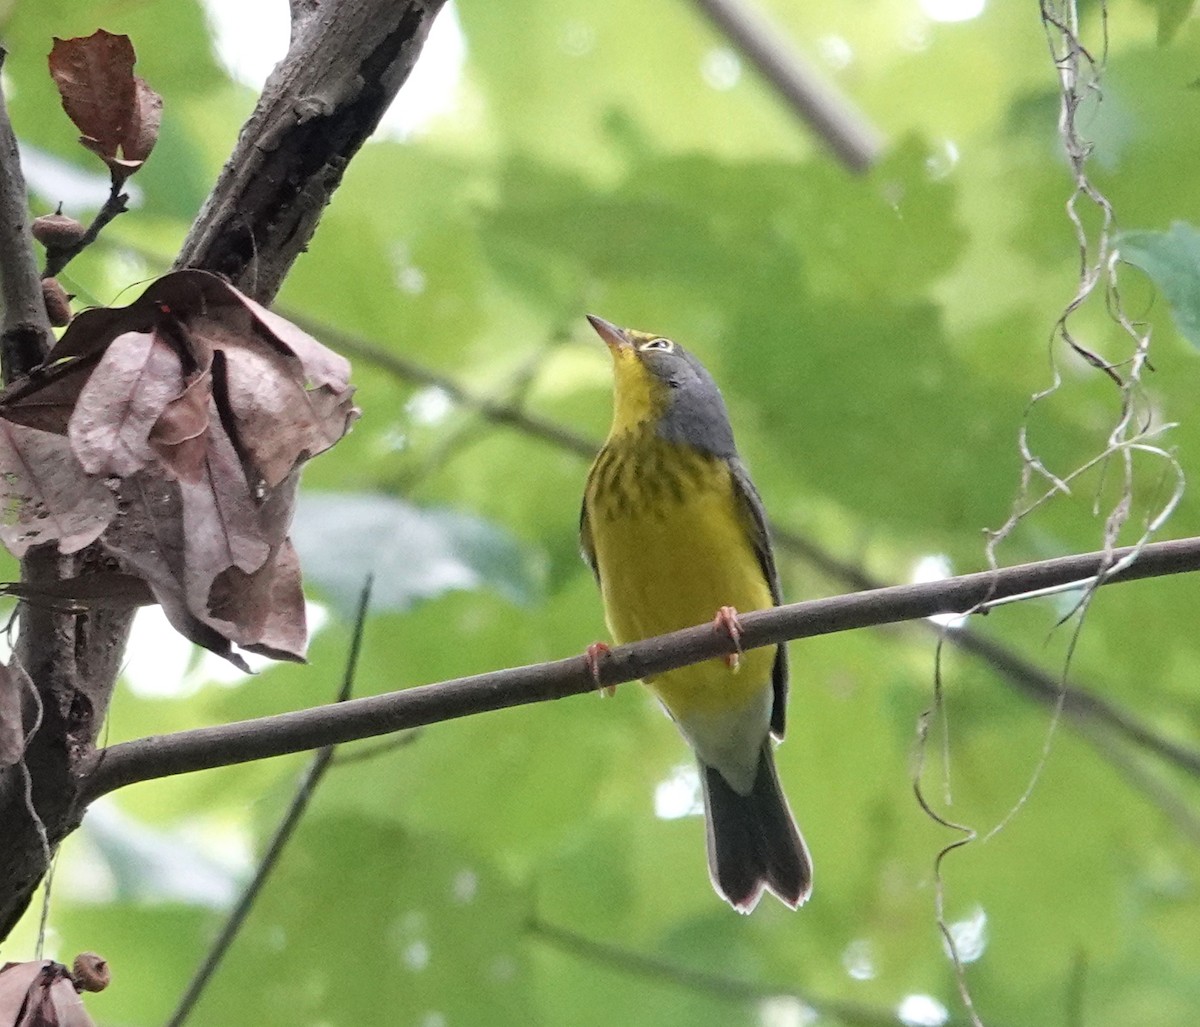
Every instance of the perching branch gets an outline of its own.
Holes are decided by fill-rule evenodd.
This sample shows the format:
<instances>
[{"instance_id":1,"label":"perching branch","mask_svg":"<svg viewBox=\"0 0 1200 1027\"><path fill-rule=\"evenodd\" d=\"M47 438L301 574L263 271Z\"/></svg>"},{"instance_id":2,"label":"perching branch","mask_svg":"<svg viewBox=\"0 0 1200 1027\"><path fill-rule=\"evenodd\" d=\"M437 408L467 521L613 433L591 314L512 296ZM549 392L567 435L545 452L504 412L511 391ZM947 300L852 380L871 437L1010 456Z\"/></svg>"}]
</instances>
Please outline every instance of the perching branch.
<instances>
[{"instance_id":1,"label":"perching branch","mask_svg":"<svg viewBox=\"0 0 1200 1027\"><path fill-rule=\"evenodd\" d=\"M487 673L336 704L119 744L91 755L82 766L81 802L85 804L110 791L137 782L251 761L393 732L478 713L580 694L597 688L582 656ZM750 612L742 618L742 647L749 649L791 640L944 614L968 613L979 604L1080 581L1102 572L1131 551L1117 550L1062 558L933 582L898 586ZM613 649L601 663L599 684L608 686L652 676L734 651L730 638L705 624ZM1200 537L1147 545L1133 564L1107 581L1123 581L1200 570Z\"/></svg>"},{"instance_id":2,"label":"perching branch","mask_svg":"<svg viewBox=\"0 0 1200 1027\"><path fill-rule=\"evenodd\" d=\"M1200 775L1200 751L1159 734L1129 711L1086 688L1064 683L1009 647L967 626L944 635L947 643L984 661L1011 687L1027 697L1053 708L1061 704L1068 723L1093 724L1107 729L1191 773ZM590 461L600 444L556 422L526 412L518 405L490 400L466 389L456 380L360 338L288 311L286 316L348 356L372 364L402 381L439 389L459 405L474 412L490 423L507 426ZM802 559L829 578L857 591L869 591L885 587L858 565L839 558L800 533L772 524L771 531L776 549ZM1104 758L1111 760L1112 746L1101 745L1095 732L1082 733ZM942 629L926 619L918 624L940 636ZM1155 802L1162 788L1154 791Z\"/></svg>"},{"instance_id":3,"label":"perching branch","mask_svg":"<svg viewBox=\"0 0 1200 1027\"><path fill-rule=\"evenodd\" d=\"M748 0L692 0L757 69L792 109L851 171L865 172L876 162L882 149L880 133L851 102L817 73L786 39L782 31Z\"/></svg>"},{"instance_id":4,"label":"perching branch","mask_svg":"<svg viewBox=\"0 0 1200 1027\"><path fill-rule=\"evenodd\" d=\"M342 0L318 4L298 0L292 4L292 45L286 58L273 70L257 107L241 133L237 145L183 245L175 267L198 267L225 275L237 287L265 304L274 296L297 256L305 249L349 162L373 131L411 71L444 0L408 0L402 3L373 0Z\"/></svg>"}]
</instances>

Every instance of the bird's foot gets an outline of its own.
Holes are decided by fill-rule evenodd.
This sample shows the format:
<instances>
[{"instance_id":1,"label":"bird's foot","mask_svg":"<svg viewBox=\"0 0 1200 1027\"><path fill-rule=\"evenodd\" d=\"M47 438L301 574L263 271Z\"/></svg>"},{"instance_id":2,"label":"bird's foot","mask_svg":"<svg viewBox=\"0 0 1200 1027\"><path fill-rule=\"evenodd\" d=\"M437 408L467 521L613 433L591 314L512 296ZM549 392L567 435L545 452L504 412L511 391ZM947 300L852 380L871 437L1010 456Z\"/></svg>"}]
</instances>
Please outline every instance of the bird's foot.
<instances>
[{"instance_id":1,"label":"bird's foot","mask_svg":"<svg viewBox=\"0 0 1200 1027\"><path fill-rule=\"evenodd\" d=\"M740 667L741 653L741 639L742 631L737 610L731 606L722 606L717 612L713 622L714 631L727 634L736 647L736 651L725 655L724 659L727 666L732 672L737 672Z\"/></svg>"},{"instance_id":2,"label":"bird's foot","mask_svg":"<svg viewBox=\"0 0 1200 1027\"><path fill-rule=\"evenodd\" d=\"M610 646L602 642L594 642L585 649L584 659L593 680L602 697L607 698L615 694L615 686L606 686L602 685L600 676L602 659L610 652Z\"/></svg>"}]
</instances>

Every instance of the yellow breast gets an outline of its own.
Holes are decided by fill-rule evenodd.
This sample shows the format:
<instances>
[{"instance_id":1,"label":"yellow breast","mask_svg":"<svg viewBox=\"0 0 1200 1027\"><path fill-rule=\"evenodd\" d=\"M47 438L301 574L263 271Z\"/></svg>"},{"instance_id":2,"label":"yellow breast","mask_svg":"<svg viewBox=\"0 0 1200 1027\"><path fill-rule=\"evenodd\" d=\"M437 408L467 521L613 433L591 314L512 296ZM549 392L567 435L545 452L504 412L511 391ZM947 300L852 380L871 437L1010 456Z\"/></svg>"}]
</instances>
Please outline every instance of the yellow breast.
<instances>
[{"instance_id":1,"label":"yellow breast","mask_svg":"<svg viewBox=\"0 0 1200 1027\"><path fill-rule=\"evenodd\" d=\"M721 606L734 606L740 613L773 606L772 597L742 516L726 461L646 435L611 439L593 466L584 498L608 625L617 643L631 642L711 620ZM678 720L742 707L769 687L775 651L769 648L746 653L738 673L731 672L723 660L713 660L664 674L647 682Z\"/></svg>"}]
</instances>

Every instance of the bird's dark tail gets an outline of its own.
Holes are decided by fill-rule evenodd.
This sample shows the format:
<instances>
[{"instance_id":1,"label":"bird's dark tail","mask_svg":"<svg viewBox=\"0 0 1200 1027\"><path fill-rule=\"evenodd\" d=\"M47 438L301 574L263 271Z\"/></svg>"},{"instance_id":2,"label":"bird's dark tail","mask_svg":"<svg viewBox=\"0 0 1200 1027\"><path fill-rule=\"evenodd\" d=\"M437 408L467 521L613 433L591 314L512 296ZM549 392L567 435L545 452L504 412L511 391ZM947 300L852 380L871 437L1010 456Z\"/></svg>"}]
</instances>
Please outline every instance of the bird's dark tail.
<instances>
[{"instance_id":1,"label":"bird's dark tail","mask_svg":"<svg viewBox=\"0 0 1200 1027\"><path fill-rule=\"evenodd\" d=\"M808 899L812 883L812 868L810 856L779 785L769 740L763 746L753 787L747 796L737 793L715 768L702 764L710 873L715 889L739 912L751 912L765 887L793 909Z\"/></svg>"}]
</instances>

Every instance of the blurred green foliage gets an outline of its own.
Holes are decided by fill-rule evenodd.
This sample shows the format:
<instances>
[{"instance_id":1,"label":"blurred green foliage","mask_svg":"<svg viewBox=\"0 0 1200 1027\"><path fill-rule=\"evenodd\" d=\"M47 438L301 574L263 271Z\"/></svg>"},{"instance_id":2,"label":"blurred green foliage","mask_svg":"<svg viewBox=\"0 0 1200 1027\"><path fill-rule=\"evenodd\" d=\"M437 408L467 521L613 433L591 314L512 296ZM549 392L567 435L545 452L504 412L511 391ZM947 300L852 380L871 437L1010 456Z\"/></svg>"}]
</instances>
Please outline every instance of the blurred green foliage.
<instances>
[{"instance_id":1,"label":"blurred green foliage","mask_svg":"<svg viewBox=\"0 0 1200 1027\"><path fill-rule=\"evenodd\" d=\"M1078 277L1078 249L1063 207L1071 185L1056 133L1057 82L1033 3L994 3L964 23L934 23L910 0L765 4L823 74L862 106L890 142L880 165L863 178L843 172L688 3L457 0L466 56L454 110L402 140L380 138L359 154L278 303L450 376L470 391L600 438L608 417L609 369L581 317L585 311L684 340L722 383L743 449L775 521L885 581L908 581L922 558L941 555L956 572L983 567L983 533L1008 517L1019 479L1018 430L1056 363L1065 384L1027 417L1032 447L1060 475L1102 450L1120 408L1112 382L1047 342ZM820 1024L965 1020L936 920L934 858L956 836L925 816L911 794L916 721L932 702L934 636L915 625L797 643L789 736L777 762L817 862L816 894L795 914L766 899L750 919L723 908L706 881L702 819L688 813L687 750L639 688L439 724L334 767L194 1020L238 1024ZM361 423L306 475L309 588L327 610L307 667L275 667L231 687L210 681L211 663L194 661L182 686L130 674L111 707L108 741L296 708L333 698L348 643L344 604L369 564L383 577L356 685L360 695L569 655L605 634L598 598L575 547L583 458L358 360ZM987 835L942 862L946 909L980 1015L994 1024L1192 1024L1200 1011L1200 786L1161 759L1027 702L986 665L948 649L941 664L947 704L925 755L924 788L940 812ZM1113 4L1104 95L1081 126L1097 145L1090 169L1113 203L1133 267L1120 272L1130 317L1154 323L1148 403L1189 478L1200 474L1196 337L1200 30L1187 2ZM6 87L22 141L78 173L100 170L60 114L44 66L51 38L105 29L132 34L141 72L167 99L162 141L141 175L137 206L70 269L73 289L104 301L166 265L231 146L254 93L223 70L197 0L81 5L59 0L14 0L3 24ZM161 1024L214 936L222 909L134 889L119 846L97 844L86 825L64 845L50 920L55 955L97 949L114 964L113 988L87 1001L101 1024ZM1200 651L1194 578L1119 585L1093 601L1070 663L1070 680L1130 709L1162 735L1200 747ZM138 786L107 800L171 851L194 847L241 882L290 798L302 757ZM1094 474L1032 515L999 552L1008 563L1099 548L1113 484ZM982 629L1056 676L1067 666L1069 599L997 610ZM1132 535L1169 492L1162 460L1138 456ZM784 552L785 594L797 600L847 589ZM1096 304L1075 325L1091 348L1119 360L1129 344ZM1200 535L1200 513L1187 494L1166 532ZM37 925L31 914L3 952L26 959ZM1099 5L1087 4L1084 32L1099 39ZM64 198L41 185L38 212Z\"/></svg>"}]
</instances>

